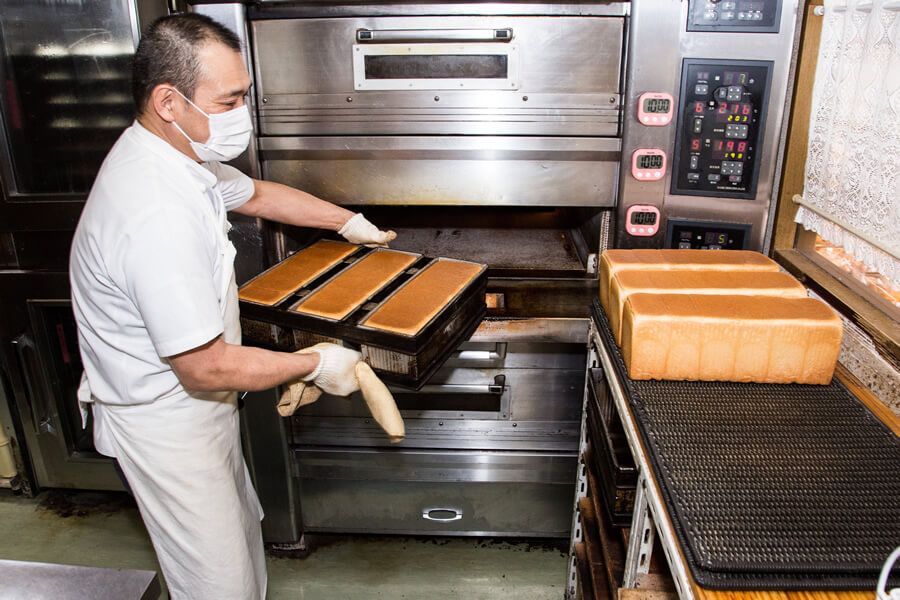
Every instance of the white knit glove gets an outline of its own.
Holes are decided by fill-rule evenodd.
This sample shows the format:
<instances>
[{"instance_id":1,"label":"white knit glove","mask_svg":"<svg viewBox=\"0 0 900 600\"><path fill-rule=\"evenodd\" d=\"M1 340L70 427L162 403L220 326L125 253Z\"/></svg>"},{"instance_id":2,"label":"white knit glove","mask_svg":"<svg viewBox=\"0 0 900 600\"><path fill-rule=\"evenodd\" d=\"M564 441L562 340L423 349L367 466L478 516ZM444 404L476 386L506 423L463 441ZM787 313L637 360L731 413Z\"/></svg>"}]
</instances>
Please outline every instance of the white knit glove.
<instances>
[{"instance_id":1,"label":"white knit glove","mask_svg":"<svg viewBox=\"0 0 900 600\"><path fill-rule=\"evenodd\" d=\"M338 232L341 235L351 243L365 245L371 247L387 247L388 243L396 238L396 233L393 231L381 231L361 214L361 213L357 213L348 220Z\"/></svg>"},{"instance_id":2,"label":"white knit glove","mask_svg":"<svg viewBox=\"0 0 900 600\"><path fill-rule=\"evenodd\" d=\"M297 352L303 354L315 352L320 356L319 364L313 372L302 379L306 382L312 382L326 393L338 396L347 396L360 389L355 370L355 364L361 360L361 353L331 343L320 343Z\"/></svg>"}]
</instances>

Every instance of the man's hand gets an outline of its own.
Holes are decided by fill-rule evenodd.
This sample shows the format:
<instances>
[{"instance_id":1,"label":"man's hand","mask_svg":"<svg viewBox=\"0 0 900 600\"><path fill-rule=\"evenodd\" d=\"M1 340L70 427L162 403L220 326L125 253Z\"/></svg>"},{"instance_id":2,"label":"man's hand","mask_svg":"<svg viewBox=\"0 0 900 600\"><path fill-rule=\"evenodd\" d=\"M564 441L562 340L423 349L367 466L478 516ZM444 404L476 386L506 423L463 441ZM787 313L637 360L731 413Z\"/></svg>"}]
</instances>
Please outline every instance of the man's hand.
<instances>
[{"instance_id":1,"label":"man's hand","mask_svg":"<svg viewBox=\"0 0 900 600\"><path fill-rule=\"evenodd\" d=\"M351 243L365 245L371 247L387 247L388 243L397 237L395 231L381 231L364 217L361 213L357 213L348 220L338 232L341 235Z\"/></svg>"},{"instance_id":2,"label":"man's hand","mask_svg":"<svg viewBox=\"0 0 900 600\"><path fill-rule=\"evenodd\" d=\"M298 351L299 354L319 353L319 363L315 370L304 378L303 381L314 383L317 387L330 394L340 396L347 396L359 389L359 383L356 376L355 367L362 357L360 353L332 343L321 343Z\"/></svg>"}]
</instances>

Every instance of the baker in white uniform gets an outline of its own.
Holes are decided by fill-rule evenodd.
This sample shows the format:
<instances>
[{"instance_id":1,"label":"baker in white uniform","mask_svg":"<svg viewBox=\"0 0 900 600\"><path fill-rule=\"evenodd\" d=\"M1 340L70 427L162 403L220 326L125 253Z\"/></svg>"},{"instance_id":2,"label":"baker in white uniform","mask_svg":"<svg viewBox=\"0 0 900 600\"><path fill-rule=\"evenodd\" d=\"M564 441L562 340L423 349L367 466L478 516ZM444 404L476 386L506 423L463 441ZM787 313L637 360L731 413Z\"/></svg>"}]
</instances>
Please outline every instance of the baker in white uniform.
<instances>
[{"instance_id":1,"label":"baker in white uniform","mask_svg":"<svg viewBox=\"0 0 900 600\"><path fill-rule=\"evenodd\" d=\"M147 29L134 56L133 91L138 118L120 137L101 166L74 236L70 267L73 303L85 373L79 399L92 403L96 450L116 459L134 494L173 598L262 599L267 589L260 521L263 515L241 454L235 390L261 390L304 377L327 392L343 396L359 388L352 370L360 355L335 344L308 354L279 353L241 346L233 263L235 251L228 238L227 210L289 224L336 230L352 243L384 245L393 237L358 215L288 186L253 180L219 161L231 160L246 148L253 128L244 98L251 85L236 36L227 29L199 14L164 17Z\"/></svg>"}]
</instances>

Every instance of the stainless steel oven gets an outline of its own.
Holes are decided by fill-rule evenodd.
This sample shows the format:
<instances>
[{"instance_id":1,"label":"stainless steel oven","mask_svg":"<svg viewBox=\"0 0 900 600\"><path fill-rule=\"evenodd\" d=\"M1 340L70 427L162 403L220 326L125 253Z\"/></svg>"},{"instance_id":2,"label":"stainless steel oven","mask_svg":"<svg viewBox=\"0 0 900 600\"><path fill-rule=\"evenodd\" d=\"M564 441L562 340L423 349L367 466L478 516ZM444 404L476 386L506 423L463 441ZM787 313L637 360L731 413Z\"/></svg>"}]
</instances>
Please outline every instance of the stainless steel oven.
<instances>
[{"instance_id":1,"label":"stainless steel oven","mask_svg":"<svg viewBox=\"0 0 900 600\"><path fill-rule=\"evenodd\" d=\"M407 439L389 446L359 399L325 398L303 409L286 424L287 463L303 530L549 536L566 537L570 524L587 336L587 306L596 286L594 259L607 242L620 165L622 79L628 3L456 5L355 5L261 2L246 7L247 29L253 71L260 166L264 178L292 185L365 213L371 220L399 232L393 248L487 263L489 318L420 391L394 390L407 426ZM276 233L276 256L283 256L308 241L310 232L287 229ZM256 470L284 451L272 445L265 449L248 430ZM209 5L194 10L223 10Z\"/></svg>"}]
</instances>

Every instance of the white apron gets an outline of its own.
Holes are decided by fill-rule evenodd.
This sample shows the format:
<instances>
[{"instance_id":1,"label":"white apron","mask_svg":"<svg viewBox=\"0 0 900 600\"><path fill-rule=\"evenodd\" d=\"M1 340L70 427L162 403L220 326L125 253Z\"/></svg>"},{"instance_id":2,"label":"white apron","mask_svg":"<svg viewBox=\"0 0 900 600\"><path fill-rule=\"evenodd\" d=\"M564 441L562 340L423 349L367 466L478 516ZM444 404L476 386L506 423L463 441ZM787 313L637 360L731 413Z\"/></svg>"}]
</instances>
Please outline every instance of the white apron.
<instances>
[{"instance_id":1,"label":"white apron","mask_svg":"<svg viewBox=\"0 0 900 600\"><path fill-rule=\"evenodd\" d=\"M117 459L134 493L143 519L157 554L172 599L259 600L265 598L267 581L260 521L263 515L241 452L236 391L185 394L142 405L116 406L94 402L95 428L99 423L109 435L108 444L116 450ZM220 205L220 233L218 243L221 263L220 308L224 321L224 338L227 343L241 344L237 293L233 265L236 252L228 237L224 206Z\"/></svg>"}]
</instances>

